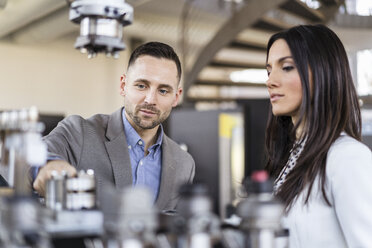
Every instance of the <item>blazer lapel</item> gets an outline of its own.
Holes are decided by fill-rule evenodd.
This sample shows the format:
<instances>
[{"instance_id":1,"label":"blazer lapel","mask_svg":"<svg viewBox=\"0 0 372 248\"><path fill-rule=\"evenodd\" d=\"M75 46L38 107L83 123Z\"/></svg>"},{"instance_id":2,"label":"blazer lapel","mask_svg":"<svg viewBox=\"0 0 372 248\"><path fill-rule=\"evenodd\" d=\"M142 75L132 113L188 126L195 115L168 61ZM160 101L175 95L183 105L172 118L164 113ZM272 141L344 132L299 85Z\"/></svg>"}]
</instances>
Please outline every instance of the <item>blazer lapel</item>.
<instances>
[{"instance_id":1,"label":"blazer lapel","mask_svg":"<svg viewBox=\"0 0 372 248\"><path fill-rule=\"evenodd\" d=\"M171 152L171 147L169 147L167 140L169 138L164 135L163 139L162 150L162 167L161 180L159 192L156 202L158 209L164 209L166 206L168 202L172 200L171 197L172 197L171 193L174 189L175 185L176 165L176 161L174 160L172 150Z\"/></svg>"},{"instance_id":2,"label":"blazer lapel","mask_svg":"<svg viewBox=\"0 0 372 248\"><path fill-rule=\"evenodd\" d=\"M114 177L115 181L116 188L121 188L132 185L132 181L131 164L129 156L128 147L125 136L122 118L122 108L112 114L109 119L106 133L106 137L109 139L105 143L106 148L110 158Z\"/></svg>"}]
</instances>

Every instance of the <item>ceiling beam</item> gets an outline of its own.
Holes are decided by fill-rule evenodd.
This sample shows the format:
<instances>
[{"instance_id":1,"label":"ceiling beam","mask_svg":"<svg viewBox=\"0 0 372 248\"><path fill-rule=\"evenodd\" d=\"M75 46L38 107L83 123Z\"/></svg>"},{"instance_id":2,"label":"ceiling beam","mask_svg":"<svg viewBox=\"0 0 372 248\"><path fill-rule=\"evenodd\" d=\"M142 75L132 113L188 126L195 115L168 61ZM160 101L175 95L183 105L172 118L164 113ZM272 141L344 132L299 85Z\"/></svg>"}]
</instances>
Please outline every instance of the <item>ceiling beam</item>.
<instances>
[{"instance_id":1,"label":"ceiling beam","mask_svg":"<svg viewBox=\"0 0 372 248\"><path fill-rule=\"evenodd\" d=\"M322 22L326 19L322 12L319 11L315 9L309 7L303 2L299 0L289 0L291 1L287 1L281 5L280 6L281 9L284 9L294 14L305 18L311 21L316 22Z\"/></svg>"},{"instance_id":2,"label":"ceiling beam","mask_svg":"<svg viewBox=\"0 0 372 248\"><path fill-rule=\"evenodd\" d=\"M190 71L187 71L185 75L185 80L184 89L186 93L189 88L196 80L200 71L213 60L214 57L221 48L227 46L241 31L250 26L254 23L260 18L268 11L272 9L286 1L284 0L272 0L268 1L256 0L252 0L245 3L220 29L211 40L211 41L206 44L199 55Z\"/></svg>"}]
</instances>

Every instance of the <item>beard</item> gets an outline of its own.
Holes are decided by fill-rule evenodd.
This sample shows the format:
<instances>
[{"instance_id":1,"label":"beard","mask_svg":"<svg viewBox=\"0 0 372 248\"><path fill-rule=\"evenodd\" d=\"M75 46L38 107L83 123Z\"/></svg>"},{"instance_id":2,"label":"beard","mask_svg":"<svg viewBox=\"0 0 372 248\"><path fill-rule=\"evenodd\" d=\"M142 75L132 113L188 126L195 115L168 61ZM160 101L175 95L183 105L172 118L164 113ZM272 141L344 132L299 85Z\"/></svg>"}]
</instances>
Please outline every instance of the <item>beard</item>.
<instances>
[{"instance_id":1,"label":"beard","mask_svg":"<svg viewBox=\"0 0 372 248\"><path fill-rule=\"evenodd\" d=\"M126 112L131 119L132 119L136 126L142 129L152 129L164 122L168 117L171 111L171 109L168 110L164 112L162 112L154 106L150 104L143 104L136 106L133 110L133 105L124 103L124 107ZM151 113L155 113L155 117L145 117L147 116L141 117L140 114L140 110L147 110L153 112Z\"/></svg>"}]
</instances>

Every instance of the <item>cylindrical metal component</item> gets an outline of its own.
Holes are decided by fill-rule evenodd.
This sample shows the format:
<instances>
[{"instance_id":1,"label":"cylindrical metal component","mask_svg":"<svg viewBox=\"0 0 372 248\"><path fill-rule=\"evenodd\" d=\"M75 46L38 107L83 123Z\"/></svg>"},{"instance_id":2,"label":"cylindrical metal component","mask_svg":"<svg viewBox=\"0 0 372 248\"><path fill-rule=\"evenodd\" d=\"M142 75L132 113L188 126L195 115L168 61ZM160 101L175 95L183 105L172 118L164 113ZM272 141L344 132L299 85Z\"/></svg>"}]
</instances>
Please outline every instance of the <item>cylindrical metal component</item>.
<instances>
[{"instance_id":1,"label":"cylindrical metal component","mask_svg":"<svg viewBox=\"0 0 372 248\"><path fill-rule=\"evenodd\" d=\"M135 239L127 239L122 242L122 247L129 248L143 248L144 246L139 240Z\"/></svg>"},{"instance_id":2,"label":"cylindrical metal component","mask_svg":"<svg viewBox=\"0 0 372 248\"><path fill-rule=\"evenodd\" d=\"M155 243L155 232L158 225L157 213L156 209L153 205L152 193L147 188L141 187L128 188L118 191L108 186L104 190L102 205L102 209L104 216L104 227L107 239L123 244L130 245L133 245L129 247L142 247L138 245L146 246Z\"/></svg>"},{"instance_id":3,"label":"cylindrical metal component","mask_svg":"<svg viewBox=\"0 0 372 248\"><path fill-rule=\"evenodd\" d=\"M121 40L122 34L122 27L118 21L114 19L98 19L94 18L87 17L83 18L80 24L80 35L84 36L95 35L99 35L113 37L120 38Z\"/></svg>"},{"instance_id":4,"label":"cylindrical metal component","mask_svg":"<svg viewBox=\"0 0 372 248\"><path fill-rule=\"evenodd\" d=\"M58 211L66 208L66 190L65 186L67 175L65 171L60 172L60 173L56 171L52 171L52 175L51 179L46 182L46 186L45 203L47 208Z\"/></svg>"},{"instance_id":5,"label":"cylindrical metal component","mask_svg":"<svg viewBox=\"0 0 372 248\"><path fill-rule=\"evenodd\" d=\"M16 196L7 199L3 202L2 211L2 215L1 224L5 227L2 231L1 238L2 236L4 242L6 243L4 247L35 247L43 241L42 232L43 227L41 226L42 209L35 200L29 197L20 197Z\"/></svg>"},{"instance_id":6,"label":"cylindrical metal component","mask_svg":"<svg viewBox=\"0 0 372 248\"><path fill-rule=\"evenodd\" d=\"M272 181L270 180L265 172L262 171L252 174L252 178L245 181L245 184L248 195L248 197L239 203L237 207L237 214L242 220L240 225L241 229L245 231L248 237L247 239L249 243L247 246L254 248L271 248L275 247L276 232L283 229L280 222L284 209L283 204L272 195Z\"/></svg>"},{"instance_id":7,"label":"cylindrical metal component","mask_svg":"<svg viewBox=\"0 0 372 248\"><path fill-rule=\"evenodd\" d=\"M190 243L189 247L192 248L193 248L206 247L204 248L212 247L211 237L210 237L208 233L195 233L197 234L193 234L190 238Z\"/></svg>"},{"instance_id":8,"label":"cylindrical metal component","mask_svg":"<svg viewBox=\"0 0 372 248\"><path fill-rule=\"evenodd\" d=\"M206 247L204 248L212 247L213 241L218 238L220 234L219 221L218 217L213 214L211 201L209 197L207 188L203 185L198 184L192 185L187 184L180 187L180 201L177 208L180 215L175 225L174 229L178 232L178 244L183 247L189 248Z\"/></svg>"},{"instance_id":9,"label":"cylindrical metal component","mask_svg":"<svg viewBox=\"0 0 372 248\"><path fill-rule=\"evenodd\" d=\"M86 50L88 54L88 58L92 58L96 56L96 54L101 52L112 55L112 57L117 58L119 51L123 50L125 46L122 40L122 31L123 27L132 23L133 17L133 8L123 0L79 0L71 1L69 14L71 21L80 24L80 36L76 39L75 47L81 51Z\"/></svg>"},{"instance_id":10,"label":"cylindrical metal component","mask_svg":"<svg viewBox=\"0 0 372 248\"><path fill-rule=\"evenodd\" d=\"M36 107L30 107L32 108L11 111L7 111L0 113L1 159L1 166L7 166L8 176L6 176L9 186L15 188L15 194L26 195L30 193L30 181L27 174L29 166L35 165L39 166L45 164L46 156L46 146L41 139L41 133L44 129L44 125L38 122L38 111Z\"/></svg>"},{"instance_id":11,"label":"cylindrical metal component","mask_svg":"<svg viewBox=\"0 0 372 248\"><path fill-rule=\"evenodd\" d=\"M199 184L191 185L187 184L181 186L179 190L181 198L178 205L178 209L179 213L187 218L197 214L208 213L212 211L212 206L211 201L209 197L207 188L203 185Z\"/></svg>"},{"instance_id":12,"label":"cylindrical metal component","mask_svg":"<svg viewBox=\"0 0 372 248\"><path fill-rule=\"evenodd\" d=\"M14 187L14 193L12 197L1 199L0 208L0 223L5 229L0 227L0 246L9 247L36 247L44 241L43 227L41 224L42 209L38 203L31 196L31 178L29 172L30 166L35 165L39 166L45 164L46 156L46 146L41 139L41 133L43 130L43 124L38 122L38 111L34 106L29 109L23 109L0 113L0 123L2 158L1 162L3 166L8 166L9 175L7 179L10 187Z\"/></svg>"},{"instance_id":13,"label":"cylindrical metal component","mask_svg":"<svg viewBox=\"0 0 372 248\"><path fill-rule=\"evenodd\" d=\"M88 209L92 209L96 207L96 186L94 174L94 170L87 170L87 172L81 170L76 177L68 178L66 181L66 208L70 210Z\"/></svg>"}]
</instances>

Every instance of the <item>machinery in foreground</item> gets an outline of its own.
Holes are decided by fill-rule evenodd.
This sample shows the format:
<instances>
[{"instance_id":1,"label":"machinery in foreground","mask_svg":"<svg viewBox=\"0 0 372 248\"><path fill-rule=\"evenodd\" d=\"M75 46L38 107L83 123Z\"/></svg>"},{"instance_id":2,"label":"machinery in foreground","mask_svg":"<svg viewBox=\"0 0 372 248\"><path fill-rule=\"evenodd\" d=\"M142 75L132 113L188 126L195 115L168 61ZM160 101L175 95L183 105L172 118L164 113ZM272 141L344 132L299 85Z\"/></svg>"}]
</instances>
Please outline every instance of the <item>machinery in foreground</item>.
<instances>
[{"instance_id":1,"label":"machinery in foreground","mask_svg":"<svg viewBox=\"0 0 372 248\"><path fill-rule=\"evenodd\" d=\"M180 199L177 210L159 211L153 204L152 195L146 188L136 187L119 190L108 186L103 189L101 199L97 202L96 182L93 170L79 171L75 177L62 172L53 171L51 179L47 181L45 198L40 197L31 191L30 171L45 164L47 156L47 149L41 138L43 126L38 120L38 112L36 108L31 108L0 113L0 121L1 167L8 169L4 180L7 184L0 188L0 248L56 248L61 247L134 248L210 248L215 247L238 248L283 248L288 246L286 240L287 234L280 225L280 219L284 206L272 195L272 184L265 172L254 173L243 185L247 195L238 202L234 216L223 221L214 213L208 191L202 184L184 185L179 189Z\"/></svg>"}]
</instances>

